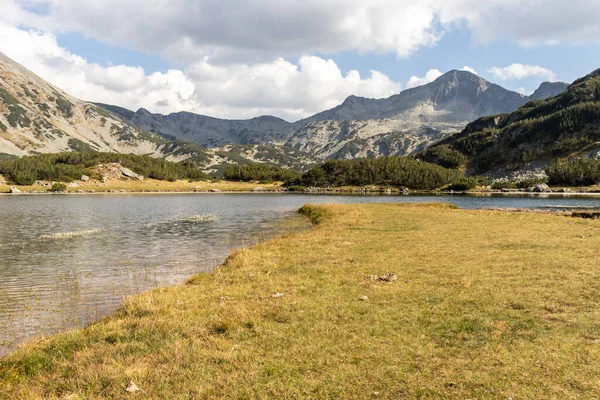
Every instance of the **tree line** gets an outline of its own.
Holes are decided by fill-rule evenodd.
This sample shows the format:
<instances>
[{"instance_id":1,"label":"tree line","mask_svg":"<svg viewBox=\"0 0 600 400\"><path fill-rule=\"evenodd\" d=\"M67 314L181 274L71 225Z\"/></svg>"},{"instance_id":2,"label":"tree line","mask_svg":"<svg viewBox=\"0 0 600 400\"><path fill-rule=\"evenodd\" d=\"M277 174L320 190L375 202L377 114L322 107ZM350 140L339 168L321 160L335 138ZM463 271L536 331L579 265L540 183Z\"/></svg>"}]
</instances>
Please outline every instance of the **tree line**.
<instances>
[{"instance_id":1,"label":"tree line","mask_svg":"<svg viewBox=\"0 0 600 400\"><path fill-rule=\"evenodd\" d=\"M64 153L42 154L22 157L18 159L8 159L0 160L0 174L4 175L11 183L18 185L31 185L39 180L69 182L80 179L83 174L95 177L91 168L102 163L118 163L145 177L159 180L174 181L181 179L187 179L193 181L209 179L194 163L187 161L176 163L147 156L128 154L89 152L80 153L70 152Z\"/></svg>"}]
</instances>

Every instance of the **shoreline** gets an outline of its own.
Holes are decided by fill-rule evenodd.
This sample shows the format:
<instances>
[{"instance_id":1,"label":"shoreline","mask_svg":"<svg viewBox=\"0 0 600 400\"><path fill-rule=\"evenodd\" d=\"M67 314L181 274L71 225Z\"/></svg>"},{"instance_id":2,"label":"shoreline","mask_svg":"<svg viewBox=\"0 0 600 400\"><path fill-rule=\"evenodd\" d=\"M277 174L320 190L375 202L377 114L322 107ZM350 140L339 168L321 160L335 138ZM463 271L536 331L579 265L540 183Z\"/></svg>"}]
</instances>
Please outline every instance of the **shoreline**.
<instances>
[{"instance_id":1,"label":"shoreline","mask_svg":"<svg viewBox=\"0 0 600 400\"><path fill-rule=\"evenodd\" d=\"M578 275L581 268L596 265L578 250L600 239L582 235L591 229L597 230L597 222L567 223L553 215L463 210L444 204L304 206L304 214L318 228L235 251L210 273L195 275L184 284L155 289L127 298L119 310L85 328L60 333L27 343L0 360L0 394L25 398L127 396L128 381L136 383L144 397L194 397L198 398L300 396L317 392L332 397L353 397L357 378L365 395L376 392L385 398L415 397L425 389L439 397L465 398L510 397L570 397L584 393L594 398L598 359L577 374L578 385L572 385L571 363L554 363L554 368L523 376L522 370L553 361L558 354L577 363L579 352L592 351L596 343L576 334L595 319L580 314L579 309L592 299L575 289L587 287L592 275ZM555 302L569 301L558 312L570 321L565 329L561 319L547 319L548 309L555 307L537 294L537 285ZM575 275L563 291L562 280L549 279L555 274ZM393 274L389 281L370 280L373 274ZM536 264L532 271L523 270L522 260ZM529 245L542 246L544 252L534 251ZM421 239L423 234L443 241ZM478 254L472 263L466 254ZM407 227L393 223L400 218ZM575 348L565 345L576 339ZM463 238L456 244L450 237Z\"/></svg>"},{"instance_id":2,"label":"shoreline","mask_svg":"<svg viewBox=\"0 0 600 400\"><path fill-rule=\"evenodd\" d=\"M106 191L91 190L67 191L61 192L39 191L23 191L19 193L0 192L0 196L46 195L120 195L143 194L257 194L255 195L265 194L324 195L322 196L333 195L380 196L432 196L446 197L461 196L484 197L559 197L596 197L600 198L600 192L578 192L574 191L566 192L547 192L543 193L516 191L512 192L490 191L475 191L455 192L433 191L411 191L407 192L397 191L387 191L375 190L371 191L349 190L294 191L284 190L220 190L216 191L210 190L139 190L111 189Z\"/></svg>"}]
</instances>

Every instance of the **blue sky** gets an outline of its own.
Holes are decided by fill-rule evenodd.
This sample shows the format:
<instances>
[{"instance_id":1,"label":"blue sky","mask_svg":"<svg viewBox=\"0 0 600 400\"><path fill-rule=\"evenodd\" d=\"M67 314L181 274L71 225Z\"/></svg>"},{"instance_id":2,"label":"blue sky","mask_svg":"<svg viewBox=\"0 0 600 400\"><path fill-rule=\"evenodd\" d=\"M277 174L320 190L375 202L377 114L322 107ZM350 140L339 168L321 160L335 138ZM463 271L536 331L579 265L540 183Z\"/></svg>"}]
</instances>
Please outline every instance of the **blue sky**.
<instances>
[{"instance_id":1,"label":"blue sky","mask_svg":"<svg viewBox=\"0 0 600 400\"><path fill-rule=\"evenodd\" d=\"M386 97L412 86L429 82L441 73L467 66L483 77L512 90L531 93L545 80L572 81L600 67L600 27L595 16L600 15L600 2L589 0L539 0L525 4L515 0L490 0L484 3L474 0L307 0L303 2L292 0L176 0L165 2L98 0L92 3L73 0L0 0L5 11L0 17L0 34L9 40L0 40L0 50L69 93L86 100L107 102L133 109L143 107L155 112L191 111L226 118L243 118L269 114L295 120L336 105L352 94L368 97Z\"/></svg>"}]
</instances>

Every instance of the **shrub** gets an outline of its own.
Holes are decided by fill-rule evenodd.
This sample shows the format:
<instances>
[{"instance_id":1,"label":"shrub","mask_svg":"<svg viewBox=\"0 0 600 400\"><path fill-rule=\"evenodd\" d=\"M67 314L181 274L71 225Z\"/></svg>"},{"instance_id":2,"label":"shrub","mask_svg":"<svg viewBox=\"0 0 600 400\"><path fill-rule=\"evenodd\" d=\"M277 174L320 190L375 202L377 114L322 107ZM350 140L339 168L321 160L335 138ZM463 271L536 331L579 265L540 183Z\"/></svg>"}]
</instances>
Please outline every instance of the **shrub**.
<instances>
[{"instance_id":1,"label":"shrub","mask_svg":"<svg viewBox=\"0 0 600 400\"><path fill-rule=\"evenodd\" d=\"M265 183L267 182L280 181L291 181L297 179L302 175L296 171L282 168L277 166L265 164L251 163L252 164L240 165L228 165L224 171L224 178L228 180L239 181L261 181Z\"/></svg>"},{"instance_id":2,"label":"shrub","mask_svg":"<svg viewBox=\"0 0 600 400\"><path fill-rule=\"evenodd\" d=\"M476 179L472 178L462 178L452 183L447 189L447 190L458 191L466 191L471 190L477 187L478 186L478 182Z\"/></svg>"},{"instance_id":3,"label":"shrub","mask_svg":"<svg viewBox=\"0 0 600 400\"><path fill-rule=\"evenodd\" d=\"M180 179L188 179L192 181L204 180L209 178L195 164L189 161L175 163L160 159L130 154L84 152L79 153L42 154L11 160L0 160L0 173L13 183L19 185L31 185L37 180L70 182L79 178L83 175L91 175L90 168L102 163L119 163L123 166L132 170L141 175L155 179L173 181Z\"/></svg>"},{"instance_id":4,"label":"shrub","mask_svg":"<svg viewBox=\"0 0 600 400\"><path fill-rule=\"evenodd\" d=\"M67 186L66 184L57 182L56 184L55 182L49 190L51 192L63 192L67 190Z\"/></svg>"},{"instance_id":5,"label":"shrub","mask_svg":"<svg viewBox=\"0 0 600 400\"><path fill-rule=\"evenodd\" d=\"M600 182L600 160L585 158L573 158L569 159L556 159L551 166L546 169L546 173L548 174L550 184L563 184L576 186L585 185L591 185Z\"/></svg>"},{"instance_id":6,"label":"shrub","mask_svg":"<svg viewBox=\"0 0 600 400\"><path fill-rule=\"evenodd\" d=\"M457 180L464 175L457 170L444 168L440 166L406 157L381 157L373 159L335 160L326 161L306 172L300 179L286 183L290 185L325 187L380 185L384 185L414 189L433 189L441 187Z\"/></svg>"},{"instance_id":7,"label":"shrub","mask_svg":"<svg viewBox=\"0 0 600 400\"><path fill-rule=\"evenodd\" d=\"M424 151L419 157L424 161L436 164L448 168L459 168L467 164L467 157L458 151L450 148L450 145L440 145Z\"/></svg>"}]
</instances>

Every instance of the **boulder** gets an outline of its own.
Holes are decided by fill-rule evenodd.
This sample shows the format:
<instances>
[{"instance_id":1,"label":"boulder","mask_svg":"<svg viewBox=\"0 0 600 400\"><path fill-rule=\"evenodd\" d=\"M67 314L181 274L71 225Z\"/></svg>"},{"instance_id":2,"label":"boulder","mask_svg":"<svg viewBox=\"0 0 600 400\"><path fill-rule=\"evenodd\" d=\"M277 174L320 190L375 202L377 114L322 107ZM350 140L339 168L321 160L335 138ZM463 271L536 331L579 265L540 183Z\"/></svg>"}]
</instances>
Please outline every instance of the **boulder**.
<instances>
[{"instance_id":1,"label":"boulder","mask_svg":"<svg viewBox=\"0 0 600 400\"><path fill-rule=\"evenodd\" d=\"M86 175L82 175L81 179L80 180L84 182L88 182L90 179L90 177Z\"/></svg>"},{"instance_id":2,"label":"boulder","mask_svg":"<svg viewBox=\"0 0 600 400\"><path fill-rule=\"evenodd\" d=\"M130 169L123 167L120 168L122 174L127 177L131 178L138 179L140 175L136 173Z\"/></svg>"},{"instance_id":3,"label":"boulder","mask_svg":"<svg viewBox=\"0 0 600 400\"><path fill-rule=\"evenodd\" d=\"M19 194L23 192L19 189L13 186L13 187L10 188L9 193L14 194Z\"/></svg>"},{"instance_id":4,"label":"boulder","mask_svg":"<svg viewBox=\"0 0 600 400\"><path fill-rule=\"evenodd\" d=\"M264 190L264 188L262 187L257 187L252 190L255 192L263 192Z\"/></svg>"},{"instance_id":5,"label":"boulder","mask_svg":"<svg viewBox=\"0 0 600 400\"><path fill-rule=\"evenodd\" d=\"M528 192L539 193L548 193L553 192L547 184L538 184L534 186L529 188L528 191Z\"/></svg>"},{"instance_id":6,"label":"boulder","mask_svg":"<svg viewBox=\"0 0 600 400\"><path fill-rule=\"evenodd\" d=\"M210 188L210 192L214 193L218 193L222 191L219 189L212 188L211 190Z\"/></svg>"},{"instance_id":7,"label":"boulder","mask_svg":"<svg viewBox=\"0 0 600 400\"><path fill-rule=\"evenodd\" d=\"M72 182L68 184L68 187L71 188L75 188L80 186L80 184L76 182Z\"/></svg>"}]
</instances>

